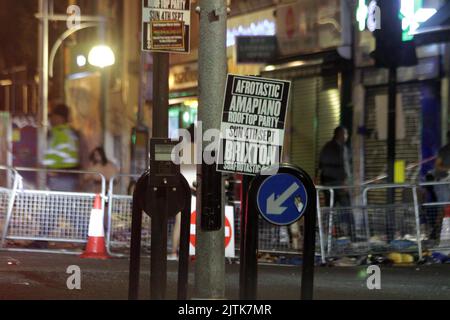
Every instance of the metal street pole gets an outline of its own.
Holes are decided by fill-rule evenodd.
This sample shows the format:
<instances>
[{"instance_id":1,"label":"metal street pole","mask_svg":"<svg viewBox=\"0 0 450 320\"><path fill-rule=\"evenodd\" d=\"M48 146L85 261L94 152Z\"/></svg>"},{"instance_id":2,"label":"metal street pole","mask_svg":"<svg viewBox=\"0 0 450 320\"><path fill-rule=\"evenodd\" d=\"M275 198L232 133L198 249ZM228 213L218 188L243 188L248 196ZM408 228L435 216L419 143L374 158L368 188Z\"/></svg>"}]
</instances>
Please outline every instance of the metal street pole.
<instances>
[{"instance_id":1,"label":"metal street pole","mask_svg":"<svg viewBox=\"0 0 450 320\"><path fill-rule=\"evenodd\" d=\"M387 151L388 177L388 183L394 183L394 172L396 148L396 104L397 82L397 67L390 67L389 70L388 99L388 128ZM395 221L395 212L388 212L386 218L386 222L389 227L387 231L388 241L392 241L394 239ZM393 204L395 201L395 188L388 188L388 204Z\"/></svg>"},{"instance_id":2,"label":"metal street pole","mask_svg":"<svg viewBox=\"0 0 450 320\"><path fill-rule=\"evenodd\" d=\"M221 174L215 171L215 165L208 165L204 163L198 166L197 175L199 184L197 202L196 241L195 295L198 299L223 299L225 295L225 254L223 221L224 215L222 203L221 182ZM203 132L209 129L219 129L220 125L227 70L226 41L227 0L200 0L197 10L200 16L199 74L199 120L202 121ZM212 208L212 204L220 206L222 223L220 230L208 231L202 229L202 215L204 219L207 213L217 211L218 207Z\"/></svg>"},{"instance_id":3,"label":"metal street pole","mask_svg":"<svg viewBox=\"0 0 450 320\"><path fill-rule=\"evenodd\" d=\"M141 51L140 56L140 66L138 95L139 95L138 105L137 126L142 126L143 122L143 111L145 104L145 90L147 82L146 80L147 74L147 70L145 70L145 65L146 61L147 53Z\"/></svg>"},{"instance_id":4,"label":"metal street pole","mask_svg":"<svg viewBox=\"0 0 450 320\"><path fill-rule=\"evenodd\" d=\"M39 51L38 60L39 82L39 113L41 124L39 127L38 138L38 167L43 163L44 156L47 145L48 115L48 78L49 44L49 22L48 17L49 7L48 0L39 0L39 12L41 17L39 20L39 41L38 45ZM39 175L39 180L38 185L43 188L45 184L45 175Z\"/></svg>"},{"instance_id":5,"label":"metal street pole","mask_svg":"<svg viewBox=\"0 0 450 320\"><path fill-rule=\"evenodd\" d=\"M106 146L107 142L108 123L109 95L109 73L107 69L100 69L100 99L99 99L101 114L101 120L102 140L102 144L108 151L108 146ZM103 22L98 29L98 35L100 40L102 44L106 44L106 30L105 25ZM99 12L106 12L105 8L99 3L99 9L98 7Z\"/></svg>"},{"instance_id":6,"label":"metal street pole","mask_svg":"<svg viewBox=\"0 0 450 320\"><path fill-rule=\"evenodd\" d=\"M101 68L100 71L100 94L99 101L101 113L102 144L106 150L110 149L109 143L112 143L108 139L108 133L109 129L108 125L109 119L109 99L110 91L109 93L110 72L108 68ZM103 45L106 44L107 40L106 20L101 22L98 29L98 37ZM97 9L99 13L106 16L109 9L107 5L99 0L98 4Z\"/></svg>"},{"instance_id":7,"label":"metal street pole","mask_svg":"<svg viewBox=\"0 0 450 320\"><path fill-rule=\"evenodd\" d=\"M163 53L153 52L153 94L152 129L153 137L164 138L168 137L168 109L169 81L169 53Z\"/></svg>"},{"instance_id":8,"label":"metal street pole","mask_svg":"<svg viewBox=\"0 0 450 320\"><path fill-rule=\"evenodd\" d=\"M108 137L108 118L109 111L108 113L109 107L109 70L103 68L100 72L100 100L101 120L102 140L102 144L108 151L108 147L107 145L108 141L107 137Z\"/></svg>"},{"instance_id":9,"label":"metal street pole","mask_svg":"<svg viewBox=\"0 0 450 320\"><path fill-rule=\"evenodd\" d=\"M161 203L156 213L152 213L151 234L153 235L151 241L151 276L150 283L152 300L160 300L165 298L167 277L167 224L168 214L167 201L163 200L170 195L162 190L158 192L161 199L156 203ZM168 120L169 70L169 53L158 53L154 52L153 55L153 109L152 130L153 138L168 138Z\"/></svg>"}]
</instances>

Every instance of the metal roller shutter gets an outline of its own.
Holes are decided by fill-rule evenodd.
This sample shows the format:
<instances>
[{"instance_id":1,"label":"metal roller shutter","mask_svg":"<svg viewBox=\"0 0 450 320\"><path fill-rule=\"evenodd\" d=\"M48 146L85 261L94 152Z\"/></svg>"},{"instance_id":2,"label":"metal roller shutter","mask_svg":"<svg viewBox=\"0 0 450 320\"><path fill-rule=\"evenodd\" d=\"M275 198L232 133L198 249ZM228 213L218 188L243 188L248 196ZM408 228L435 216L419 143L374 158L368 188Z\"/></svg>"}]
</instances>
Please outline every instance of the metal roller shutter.
<instances>
[{"instance_id":1,"label":"metal roller shutter","mask_svg":"<svg viewBox=\"0 0 450 320\"><path fill-rule=\"evenodd\" d=\"M265 72L261 75L269 78L291 80L292 84L290 103L290 109L288 116L285 144L285 154L289 156L288 161L301 167L314 177L318 166L318 159L320 151L324 144L332 138L334 128L339 125L341 112L340 103L340 93L338 85L338 74L336 73L321 76L322 70L321 65L315 65L307 67L295 68L269 72Z\"/></svg>"},{"instance_id":2,"label":"metal roller shutter","mask_svg":"<svg viewBox=\"0 0 450 320\"><path fill-rule=\"evenodd\" d=\"M419 84L406 84L398 86L398 92L402 94L402 99L405 129L405 139L397 140L396 149L396 160L405 160L407 166L411 164L416 163L420 160L421 149L421 116L420 93ZM365 139L365 179L370 180L387 173L387 164L386 160L387 154L387 149L386 140L379 140L377 136L376 123L376 116L375 97L378 95L387 95L387 87L379 87L377 88L368 88L366 99L366 126L371 135ZM408 173L406 182L413 182L417 179L418 170Z\"/></svg>"},{"instance_id":3,"label":"metal roller shutter","mask_svg":"<svg viewBox=\"0 0 450 320\"><path fill-rule=\"evenodd\" d=\"M341 114L340 101L340 94L337 82L337 75L322 77L319 80L317 114L317 134L316 160L316 170L317 168L321 149L333 136L334 130L340 123Z\"/></svg>"},{"instance_id":4,"label":"metal roller shutter","mask_svg":"<svg viewBox=\"0 0 450 320\"><path fill-rule=\"evenodd\" d=\"M317 92L318 79L315 77L310 78L297 79L293 82L291 98L291 117L292 121L291 134L291 143L290 147L291 153L291 162L303 168L309 175L314 176L315 172L316 137L316 128L315 124L316 120Z\"/></svg>"},{"instance_id":5,"label":"metal roller shutter","mask_svg":"<svg viewBox=\"0 0 450 320\"><path fill-rule=\"evenodd\" d=\"M313 77L300 79L296 79L293 83L291 112L292 124L290 149L291 151L291 161L305 169L313 178L316 173L320 151L324 144L332 138L334 129L340 124L340 94L337 86L336 75L324 77Z\"/></svg>"},{"instance_id":6,"label":"metal roller shutter","mask_svg":"<svg viewBox=\"0 0 450 320\"><path fill-rule=\"evenodd\" d=\"M376 126L376 114L375 97L378 95L384 95L388 92L386 87L372 88L367 90L366 95L366 113L365 124L367 129L370 134L364 141L364 154L365 180L369 180L374 179L380 175L387 173L387 165L386 161L387 153L386 141L378 140Z\"/></svg>"},{"instance_id":7,"label":"metal roller shutter","mask_svg":"<svg viewBox=\"0 0 450 320\"><path fill-rule=\"evenodd\" d=\"M405 133L405 138L396 140L396 160L405 160L406 166L420 162L421 152L421 115L420 92L419 84L404 84L398 86L398 92L402 94L402 99ZM366 116L365 123L370 135L365 138L364 151L365 180L371 180L387 173L387 147L386 140L379 140L377 132L375 99L377 95L388 95L387 87L368 88L366 92ZM373 203L385 203L386 199L386 191L374 192L368 200ZM407 172L405 183L416 182L420 167L416 169ZM400 192L396 192L396 200L401 202L403 196ZM385 178L382 182L386 182Z\"/></svg>"}]
</instances>

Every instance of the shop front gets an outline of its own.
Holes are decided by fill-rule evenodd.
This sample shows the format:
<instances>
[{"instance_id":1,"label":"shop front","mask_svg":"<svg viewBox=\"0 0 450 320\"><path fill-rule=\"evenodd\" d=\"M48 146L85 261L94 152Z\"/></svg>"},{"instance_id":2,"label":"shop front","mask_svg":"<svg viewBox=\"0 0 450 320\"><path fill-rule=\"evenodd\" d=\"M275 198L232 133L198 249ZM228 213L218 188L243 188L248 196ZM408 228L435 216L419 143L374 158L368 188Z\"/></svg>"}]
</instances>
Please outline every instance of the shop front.
<instances>
[{"instance_id":1,"label":"shop front","mask_svg":"<svg viewBox=\"0 0 450 320\"><path fill-rule=\"evenodd\" d=\"M191 54L187 57L187 61L179 62L182 59L177 59L176 63L171 65L169 77L169 137L175 137L179 128L187 129L192 128L193 124L197 122L198 106L198 59L196 46L194 46ZM241 36L273 36L275 33L275 24L274 7L272 6L267 8L230 17L227 22L227 61L229 73L244 75L259 75L265 64L261 63L238 63L236 52L236 37ZM199 30L193 30L194 36Z\"/></svg>"},{"instance_id":2,"label":"shop front","mask_svg":"<svg viewBox=\"0 0 450 320\"><path fill-rule=\"evenodd\" d=\"M170 92L169 97L169 138L178 138L178 129L189 129L197 121L198 107L198 62L192 62L181 65L175 65L170 68L169 79L169 88Z\"/></svg>"},{"instance_id":3,"label":"shop front","mask_svg":"<svg viewBox=\"0 0 450 320\"><path fill-rule=\"evenodd\" d=\"M285 145L284 160L298 165L305 169L312 177L316 176L320 151L324 144L332 138L333 130L344 121L343 116L342 99L343 83L347 80L343 77L349 63L338 52L344 45L341 22L341 1L304 1L278 5L276 9L276 24L279 56L276 62L263 68L262 76L272 78L291 80L292 84L290 107L287 126Z\"/></svg>"},{"instance_id":4,"label":"shop front","mask_svg":"<svg viewBox=\"0 0 450 320\"><path fill-rule=\"evenodd\" d=\"M434 169L434 158L444 142L445 133L448 126L448 105L446 101L448 96L447 73L445 66L447 58L445 46L431 41L424 43L416 42L416 52L419 63L415 66L398 68L397 75L396 138L396 161L403 163L401 172L397 172L404 182L424 181L427 174ZM369 55L375 48L375 41L370 31L365 28L363 16L357 13L357 19L360 23L361 27L357 35L357 62L360 93L359 99L355 99L355 109L359 118L355 118L356 139L361 150L358 162L358 182L385 182L387 171L387 124L388 70L374 67ZM421 18L424 12L436 12L443 5L438 1L402 1L400 10L405 17L403 23L404 28L403 41L412 41L415 30L427 19ZM360 1L357 12L361 13L365 1Z\"/></svg>"}]
</instances>

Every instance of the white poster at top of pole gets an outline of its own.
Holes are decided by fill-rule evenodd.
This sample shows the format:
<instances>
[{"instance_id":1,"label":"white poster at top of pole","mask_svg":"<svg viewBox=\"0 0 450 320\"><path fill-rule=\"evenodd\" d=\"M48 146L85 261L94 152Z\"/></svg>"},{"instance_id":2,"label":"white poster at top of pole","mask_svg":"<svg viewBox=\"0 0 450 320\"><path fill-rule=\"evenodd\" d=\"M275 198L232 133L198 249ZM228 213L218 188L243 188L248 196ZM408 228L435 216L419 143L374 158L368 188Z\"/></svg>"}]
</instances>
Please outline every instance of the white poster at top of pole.
<instances>
[{"instance_id":1,"label":"white poster at top of pole","mask_svg":"<svg viewBox=\"0 0 450 320\"><path fill-rule=\"evenodd\" d=\"M190 53L190 41L191 7L190 0L143 0L142 17L142 51L148 51L174 53Z\"/></svg>"}]
</instances>

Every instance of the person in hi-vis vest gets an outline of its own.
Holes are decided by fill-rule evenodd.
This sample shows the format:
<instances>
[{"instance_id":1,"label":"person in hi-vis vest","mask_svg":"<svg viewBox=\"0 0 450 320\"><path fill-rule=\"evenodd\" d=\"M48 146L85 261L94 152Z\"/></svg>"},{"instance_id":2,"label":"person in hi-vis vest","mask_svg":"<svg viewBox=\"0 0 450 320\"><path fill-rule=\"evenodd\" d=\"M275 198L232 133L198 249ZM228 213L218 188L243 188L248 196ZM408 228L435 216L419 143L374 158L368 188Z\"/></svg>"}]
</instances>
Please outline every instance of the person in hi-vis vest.
<instances>
[{"instance_id":1,"label":"person in hi-vis vest","mask_svg":"<svg viewBox=\"0 0 450 320\"><path fill-rule=\"evenodd\" d=\"M80 168L79 143L79 136L75 130L69 125L70 112L68 106L64 104L57 104L52 110L49 117L51 128L49 132L47 147L42 165L51 170L76 170ZM77 175L63 172L52 172L50 171L48 175L48 186L51 190L60 191L74 191L78 184L78 179Z\"/></svg>"},{"instance_id":2,"label":"person in hi-vis vest","mask_svg":"<svg viewBox=\"0 0 450 320\"><path fill-rule=\"evenodd\" d=\"M79 152L79 136L75 130L68 125L70 113L69 108L64 104L57 104L51 111L49 115L49 120L51 127L48 134L47 148L44 155L43 164L48 170L47 177L47 186L50 190L55 191L71 192L76 191L79 183L78 176L79 175L64 171L75 170L80 169ZM39 238L49 238L57 226L61 212L56 211L53 213L47 213L40 216ZM34 241L27 247L34 249L44 249L48 248L48 241ZM65 222L75 225L74 219L75 215L69 215L69 219Z\"/></svg>"}]
</instances>

